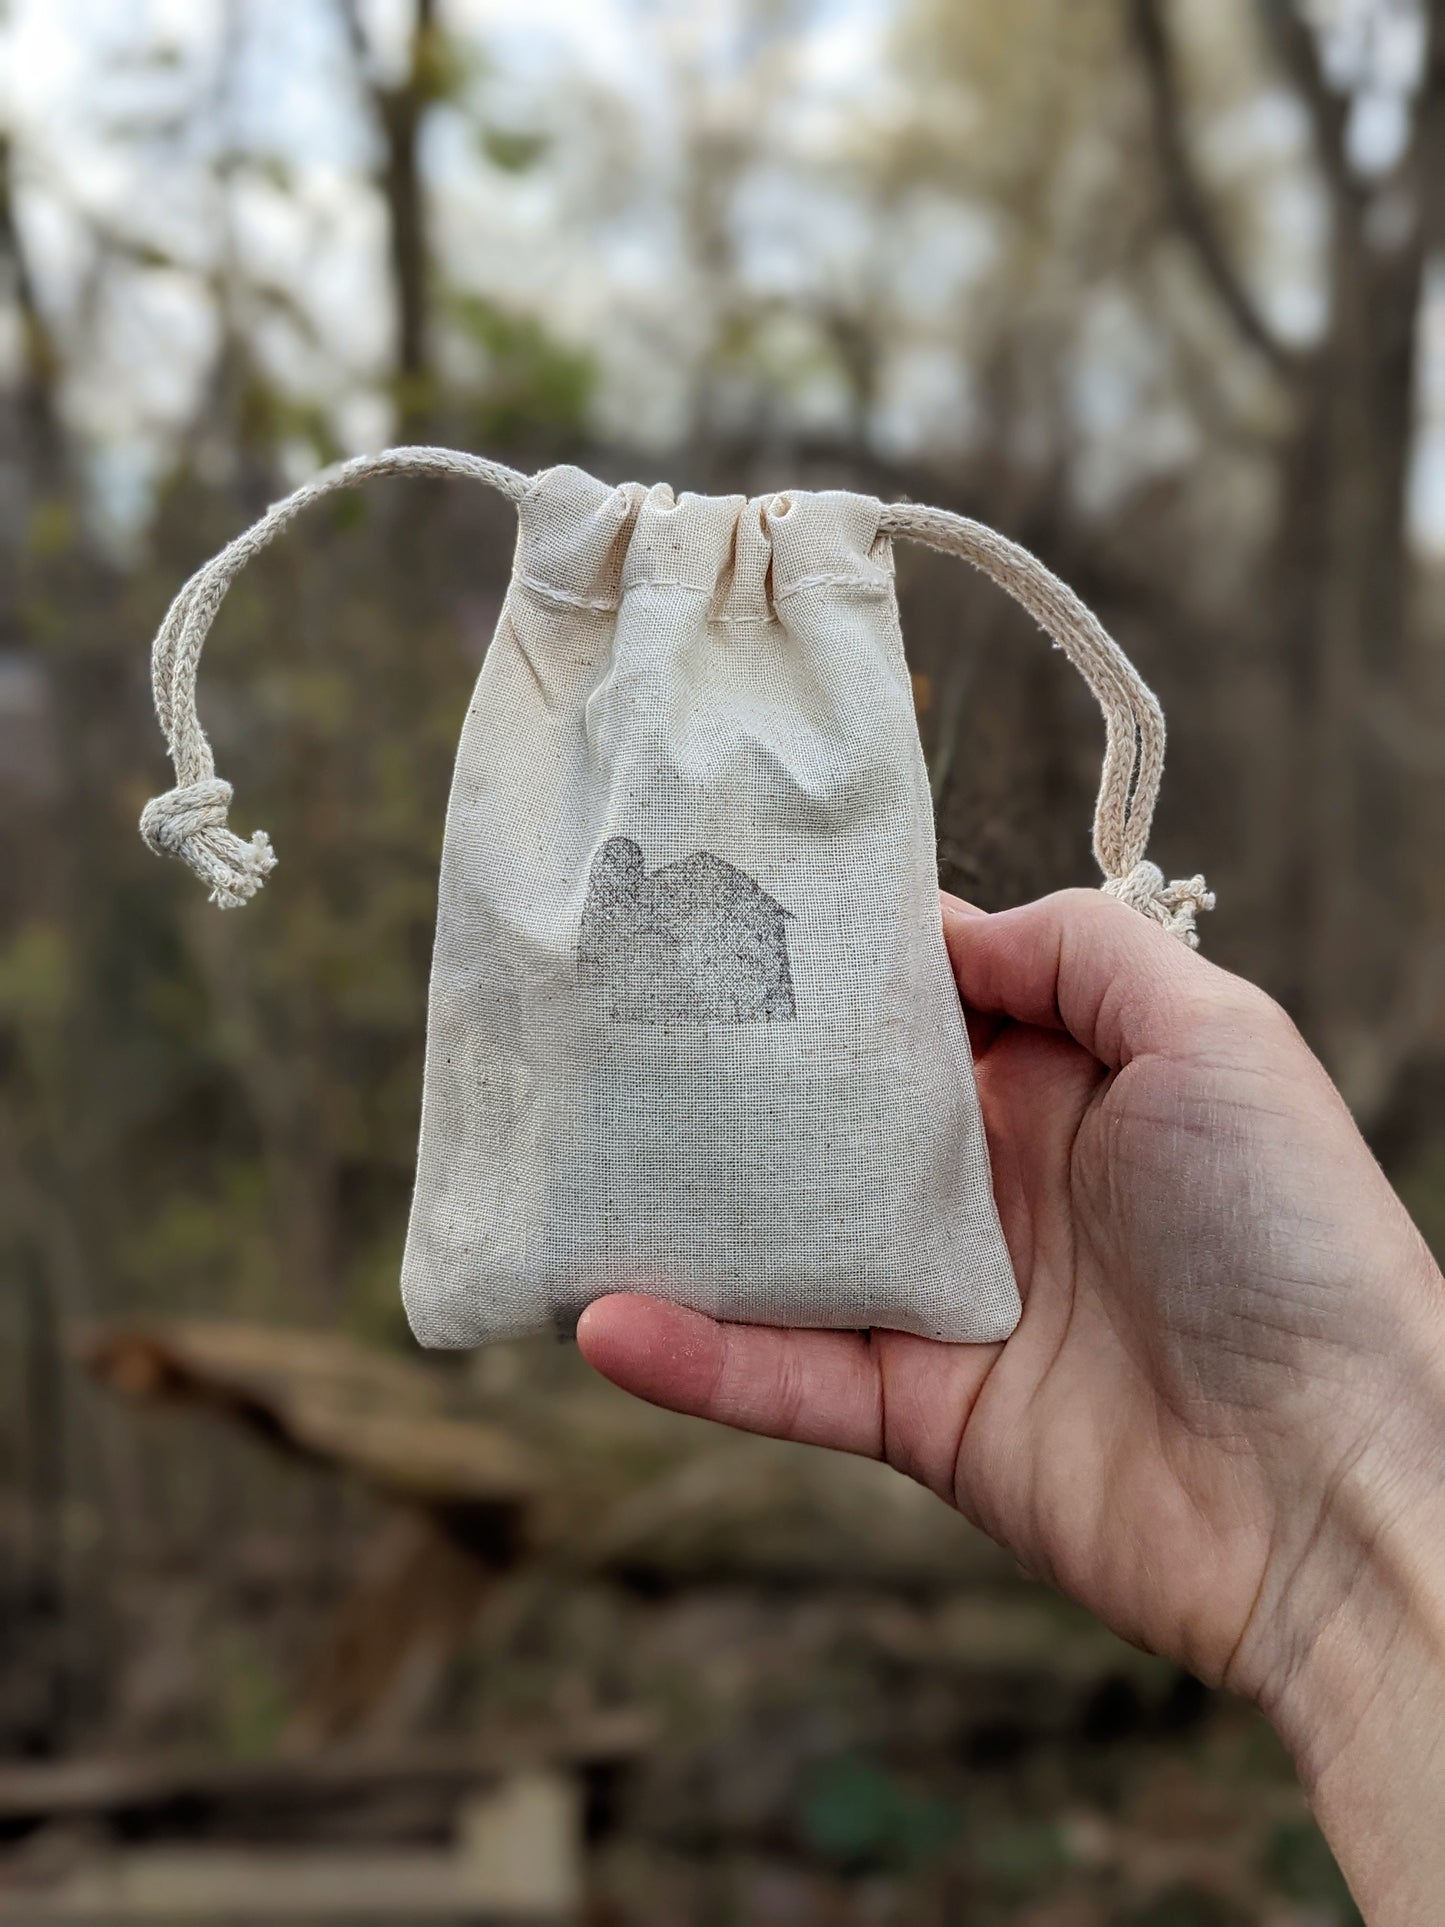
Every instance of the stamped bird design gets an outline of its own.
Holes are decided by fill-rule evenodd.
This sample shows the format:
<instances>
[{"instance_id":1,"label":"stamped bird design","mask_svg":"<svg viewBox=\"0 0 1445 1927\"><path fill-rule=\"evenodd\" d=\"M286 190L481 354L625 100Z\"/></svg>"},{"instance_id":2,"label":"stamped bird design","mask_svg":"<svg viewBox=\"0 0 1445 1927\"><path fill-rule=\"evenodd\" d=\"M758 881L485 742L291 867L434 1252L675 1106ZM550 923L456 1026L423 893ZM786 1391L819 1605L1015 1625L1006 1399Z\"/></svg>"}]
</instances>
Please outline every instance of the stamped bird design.
<instances>
[{"instance_id":1,"label":"stamped bird design","mask_svg":"<svg viewBox=\"0 0 1445 1927\"><path fill-rule=\"evenodd\" d=\"M597 995L610 1019L621 1022L686 1025L737 1024L794 1019L796 1011L786 929L791 914L747 873L705 850L647 872L642 847L632 838L617 836L603 843L592 862L576 958L579 985Z\"/></svg>"}]
</instances>

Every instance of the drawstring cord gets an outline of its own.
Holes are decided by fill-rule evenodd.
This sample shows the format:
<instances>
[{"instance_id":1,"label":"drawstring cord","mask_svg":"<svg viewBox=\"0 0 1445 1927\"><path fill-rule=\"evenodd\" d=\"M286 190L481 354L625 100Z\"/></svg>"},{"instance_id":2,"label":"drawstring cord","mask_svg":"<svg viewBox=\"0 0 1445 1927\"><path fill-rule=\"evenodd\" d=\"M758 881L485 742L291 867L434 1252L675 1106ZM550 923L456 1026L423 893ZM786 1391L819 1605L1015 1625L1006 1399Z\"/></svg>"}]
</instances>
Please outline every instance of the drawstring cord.
<instances>
[{"instance_id":1,"label":"drawstring cord","mask_svg":"<svg viewBox=\"0 0 1445 1927\"><path fill-rule=\"evenodd\" d=\"M244 567L314 501L376 475L401 474L474 478L519 502L531 478L488 459L439 448L409 447L344 461L322 472L280 502L206 564L185 585L174 600L152 646L152 677L155 706L175 770L176 786L147 803L140 820L141 835L154 853L182 858L209 888L210 900L222 908L237 908L254 896L277 862L267 834L259 830L246 842L226 827L232 787L216 775L213 753L196 713L196 678L204 641L231 583Z\"/></svg>"},{"instance_id":2,"label":"drawstring cord","mask_svg":"<svg viewBox=\"0 0 1445 1927\"><path fill-rule=\"evenodd\" d=\"M1145 853L1163 770L1166 726L1160 706L1129 660L1085 604L1031 553L978 522L926 505L885 505L879 531L919 542L977 566L1026 609L1080 672L1099 704L1106 726L1106 748L1092 841L1106 893L1147 916L1192 947L1198 947L1197 916L1215 905L1202 877L1169 883ZM139 828L155 853L180 857L197 873L220 908L237 908L255 895L277 861L265 831L243 840L227 827L232 787L216 775L212 751L196 713L196 679L203 644L230 585L239 572L311 503L375 475L406 474L475 479L520 503L533 478L485 458L440 448L402 447L345 461L322 472L281 501L197 572L176 596L154 642L151 662L155 705L175 769L176 786L146 804Z\"/></svg>"}]
</instances>

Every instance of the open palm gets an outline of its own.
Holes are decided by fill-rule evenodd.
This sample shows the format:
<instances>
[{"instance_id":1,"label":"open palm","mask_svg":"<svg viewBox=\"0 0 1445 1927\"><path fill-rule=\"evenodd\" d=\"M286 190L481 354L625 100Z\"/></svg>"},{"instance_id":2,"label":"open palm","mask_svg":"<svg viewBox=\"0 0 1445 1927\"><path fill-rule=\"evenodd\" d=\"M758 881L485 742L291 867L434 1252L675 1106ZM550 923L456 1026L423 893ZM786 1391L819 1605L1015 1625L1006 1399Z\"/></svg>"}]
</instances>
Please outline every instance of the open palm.
<instances>
[{"instance_id":1,"label":"open palm","mask_svg":"<svg viewBox=\"0 0 1445 1927\"><path fill-rule=\"evenodd\" d=\"M1259 991L1202 960L1132 911L1089 892L1072 892L990 918L944 898L944 933L970 1019L1000 1212L1025 1306L1018 1330L1004 1345L957 1347L898 1333L853 1334L730 1326L636 1295L603 1298L583 1315L578 1340L595 1368L650 1401L755 1431L884 1458L928 1486L1128 1638L1257 1693L1274 1661L1261 1623L1308 1548L1322 1502L1368 1425L1373 1371L1387 1372L1388 1295L1432 1289L1426 1253L1325 1074L1282 1012Z\"/></svg>"}]
</instances>

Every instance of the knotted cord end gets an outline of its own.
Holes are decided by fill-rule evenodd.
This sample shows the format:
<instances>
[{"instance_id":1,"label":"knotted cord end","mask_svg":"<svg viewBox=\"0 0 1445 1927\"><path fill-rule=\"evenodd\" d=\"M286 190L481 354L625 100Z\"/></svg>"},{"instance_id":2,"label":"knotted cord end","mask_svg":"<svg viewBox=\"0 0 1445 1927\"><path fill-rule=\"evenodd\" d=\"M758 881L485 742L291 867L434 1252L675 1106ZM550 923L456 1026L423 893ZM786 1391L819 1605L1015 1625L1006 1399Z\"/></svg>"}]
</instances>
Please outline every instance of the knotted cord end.
<instances>
[{"instance_id":1,"label":"knotted cord end","mask_svg":"<svg viewBox=\"0 0 1445 1927\"><path fill-rule=\"evenodd\" d=\"M248 842L227 828L228 809L233 795L231 785L220 778L212 778L177 787L149 801L142 814L139 828L148 847L158 855L178 856L185 861L208 887L211 901L223 909L240 907L258 892L277 860L266 832L256 831Z\"/></svg>"},{"instance_id":2,"label":"knotted cord end","mask_svg":"<svg viewBox=\"0 0 1445 1927\"><path fill-rule=\"evenodd\" d=\"M1191 948L1198 949L1197 916L1215 908L1215 894L1207 888L1203 875L1166 883L1163 873L1154 862L1144 860L1123 876L1108 878L1101 887L1103 892L1155 921Z\"/></svg>"}]
</instances>

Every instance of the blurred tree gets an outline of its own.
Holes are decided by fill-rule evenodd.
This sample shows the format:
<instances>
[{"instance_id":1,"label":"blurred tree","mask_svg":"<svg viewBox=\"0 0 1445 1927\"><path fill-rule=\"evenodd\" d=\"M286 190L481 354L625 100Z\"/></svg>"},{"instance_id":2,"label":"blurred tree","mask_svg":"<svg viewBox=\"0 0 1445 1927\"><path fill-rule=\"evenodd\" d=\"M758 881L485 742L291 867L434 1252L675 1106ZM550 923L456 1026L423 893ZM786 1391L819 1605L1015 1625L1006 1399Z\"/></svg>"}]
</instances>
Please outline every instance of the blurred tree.
<instances>
[{"instance_id":1,"label":"blurred tree","mask_svg":"<svg viewBox=\"0 0 1445 1927\"><path fill-rule=\"evenodd\" d=\"M1167 392L1185 379L1132 319L1150 227L1147 185L1137 167L1128 49L1115 0L1031 0L1015 10L917 0L902 9L893 46L901 87L857 139L858 163L884 183L890 215L880 226L884 295L878 315L882 390L920 363L939 392L937 431L922 447L930 492L1002 526L1097 600L1137 650L1140 612L1162 617L1158 575L1133 565L1119 512L1139 513L1152 476L1147 447ZM1089 787L1097 772L1096 722L1082 696L1049 660L1030 624L988 585L927 565L934 585L910 631L931 670L929 727L940 830L949 880L993 905L1080 877ZM1125 361L1132 393L1104 437L1090 427L1088 389L1098 384L1096 333L1124 334L1106 343L1104 382L1116 384ZM1117 473L1096 503L1089 472L1102 439Z\"/></svg>"},{"instance_id":2,"label":"blurred tree","mask_svg":"<svg viewBox=\"0 0 1445 1927\"><path fill-rule=\"evenodd\" d=\"M984 486L993 516L1155 637L1134 640L1144 659L1167 638L1172 706L1237 766L1240 782L1221 882L1250 935L1236 954L1288 998L1366 1118L1385 1113L1411 1054L1444 1046L1445 912L1433 857L1444 829L1440 757L1420 749L1422 715L1441 712L1434 624L1421 613L1408 498L1420 419L1422 310L1445 219L1445 9L1435 0L1381 0L1355 10L1352 40L1332 9L1256 0L1211 9L1180 0L1035 0L1011 10L917 0L903 12L895 50L908 90L895 114L875 116L871 164L893 182L895 206L940 193L982 217L986 269L963 290L952 354L971 379L962 456L940 451L969 495ZM967 843L977 808L950 792L968 660L941 674L937 695L944 834ZM1363 108L1383 100L1398 109L1399 137L1382 155L1362 152L1354 132ZM884 312L880 326L906 342L919 320ZM1311 246L1310 209L1321 210L1324 238Z\"/></svg>"},{"instance_id":3,"label":"blurred tree","mask_svg":"<svg viewBox=\"0 0 1445 1927\"><path fill-rule=\"evenodd\" d=\"M1375 1116L1387 1102L1407 1057L1429 1038L1442 1042L1439 988L1445 949L1440 903L1422 904L1422 879L1438 866L1442 818L1439 781L1427 782L1400 752L1399 719L1426 697L1425 642L1413 614L1409 484L1419 416L1421 312L1428 268L1445 242L1445 9L1435 0L1375 6L1360 45L1330 66L1325 30L1298 0L1257 0L1258 26L1273 62L1272 82L1287 88L1308 134L1311 170L1328 215L1321 330L1311 343L1286 338L1251 285L1202 169L1187 77L1165 0L1131 0L1131 26L1150 85L1163 210L1247 351L1260 357L1287 393L1287 425L1280 442L1277 535L1268 561L1285 695L1271 732L1287 841L1274 855L1295 896L1289 990L1358 1107ZM1393 79L1406 121L1395 156L1367 167L1350 148L1354 109L1373 91L1389 90L1381 42L1392 27L1418 39L1413 76Z\"/></svg>"},{"instance_id":4,"label":"blurred tree","mask_svg":"<svg viewBox=\"0 0 1445 1927\"><path fill-rule=\"evenodd\" d=\"M353 51L358 78L376 125L382 154L375 181L386 211L390 292L393 306L395 342L394 388L399 440L424 440L426 423L435 406L435 379L432 358L432 259L421 153L423 125L428 108L448 92L452 54L439 22L437 0L413 0L403 68L395 80L383 76L367 39L358 0L336 0Z\"/></svg>"},{"instance_id":5,"label":"blurred tree","mask_svg":"<svg viewBox=\"0 0 1445 1927\"><path fill-rule=\"evenodd\" d=\"M56 398L57 349L37 295L33 271L19 231L16 212L13 140L8 130L0 129L0 271L5 281L0 296L19 318L19 364L4 398L14 423L5 440L11 455L10 487L33 496L58 490L62 484L65 449Z\"/></svg>"}]
</instances>

